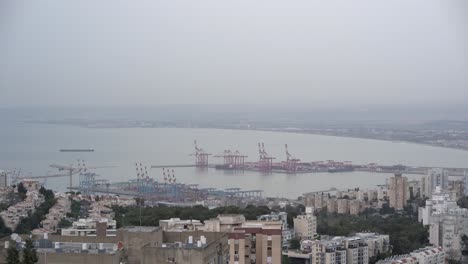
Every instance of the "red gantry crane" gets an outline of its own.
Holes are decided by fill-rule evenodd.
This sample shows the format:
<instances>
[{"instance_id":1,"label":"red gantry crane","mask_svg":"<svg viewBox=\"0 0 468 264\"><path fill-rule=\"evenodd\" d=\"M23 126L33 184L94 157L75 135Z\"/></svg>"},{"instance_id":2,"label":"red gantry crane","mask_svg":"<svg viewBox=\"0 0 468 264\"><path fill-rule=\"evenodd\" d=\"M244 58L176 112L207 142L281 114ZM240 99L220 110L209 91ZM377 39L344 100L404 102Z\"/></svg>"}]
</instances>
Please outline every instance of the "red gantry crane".
<instances>
[{"instance_id":1,"label":"red gantry crane","mask_svg":"<svg viewBox=\"0 0 468 264\"><path fill-rule=\"evenodd\" d=\"M286 171L289 173L295 173L297 170L297 163L301 160L299 159L293 158L291 154L289 153L287 144L285 144L286 162L284 162Z\"/></svg>"},{"instance_id":2,"label":"red gantry crane","mask_svg":"<svg viewBox=\"0 0 468 264\"><path fill-rule=\"evenodd\" d=\"M265 150L264 143L258 143L259 151L259 167L260 171L267 172L271 172L273 165L273 161L275 158L276 157L269 156L267 152Z\"/></svg>"},{"instance_id":3,"label":"red gantry crane","mask_svg":"<svg viewBox=\"0 0 468 264\"><path fill-rule=\"evenodd\" d=\"M195 153L190 154L191 156L195 156L195 163L196 167L208 167L208 157L212 154L207 153L201 148L198 147L197 142L198 141L194 140Z\"/></svg>"}]
</instances>

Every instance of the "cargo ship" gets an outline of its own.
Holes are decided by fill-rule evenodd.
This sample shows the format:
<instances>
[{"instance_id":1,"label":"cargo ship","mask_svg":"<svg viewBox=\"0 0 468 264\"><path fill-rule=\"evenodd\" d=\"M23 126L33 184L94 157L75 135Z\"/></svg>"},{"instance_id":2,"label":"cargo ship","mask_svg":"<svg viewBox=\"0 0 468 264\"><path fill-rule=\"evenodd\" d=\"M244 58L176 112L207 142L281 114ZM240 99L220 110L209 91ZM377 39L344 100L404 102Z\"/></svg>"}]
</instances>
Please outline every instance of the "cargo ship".
<instances>
[{"instance_id":1,"label":"cargo ship","mask_svg":"<svg viewBox=\"0 0 468 264\"><path fill-rule=\"evenodd\" d=\"M60 152L94 152L94 149L60 149Z\"/></svg>"}]
</instances>

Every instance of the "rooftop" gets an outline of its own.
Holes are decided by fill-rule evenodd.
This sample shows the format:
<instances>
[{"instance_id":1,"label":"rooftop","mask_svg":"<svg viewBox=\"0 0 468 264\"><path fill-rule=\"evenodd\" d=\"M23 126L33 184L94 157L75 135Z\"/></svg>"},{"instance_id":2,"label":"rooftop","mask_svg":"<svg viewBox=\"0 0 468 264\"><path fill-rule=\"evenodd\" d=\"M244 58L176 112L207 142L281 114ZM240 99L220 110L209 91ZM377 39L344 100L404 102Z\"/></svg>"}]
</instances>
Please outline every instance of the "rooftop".
<instances>
[{"instance_id":1,"label":"rooftop","mask_svg":"<svg viewBox=\"0 0 468 264\"><path fill-rule=\"evenodd\" d=\"M127 227L123 227L122 230L125 230L129 232L136 232L134 233L141 232L146 232L148 233L160 230L161 229L160 227L152 226L125 226Z\"/></svg>"}]
</instances>

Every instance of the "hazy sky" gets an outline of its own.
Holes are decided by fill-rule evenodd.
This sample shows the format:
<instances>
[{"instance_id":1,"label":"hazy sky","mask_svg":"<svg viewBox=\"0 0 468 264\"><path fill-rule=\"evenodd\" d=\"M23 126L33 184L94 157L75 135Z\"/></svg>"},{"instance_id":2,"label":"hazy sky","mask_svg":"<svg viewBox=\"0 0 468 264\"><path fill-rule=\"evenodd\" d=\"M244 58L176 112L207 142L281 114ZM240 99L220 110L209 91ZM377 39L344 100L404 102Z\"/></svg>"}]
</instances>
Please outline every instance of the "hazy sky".
<instances>
[{"instance_id":1,"label":"hazy sky","mask_svg":"<svg viewBox=\"0 0 468 264\"><path fill-rule=\"evenodd\" d=\"M2 106L51 105L150 105L173 104L304 104L325 105L397 103L468 103L468 1L397 0L387 1L285 1L267 0L204 1L152 0L147 1L89 0L72 1L56 0L23 1L19 0L1 0L0 5L0 97Z\"/></svg>"}]
</instances>

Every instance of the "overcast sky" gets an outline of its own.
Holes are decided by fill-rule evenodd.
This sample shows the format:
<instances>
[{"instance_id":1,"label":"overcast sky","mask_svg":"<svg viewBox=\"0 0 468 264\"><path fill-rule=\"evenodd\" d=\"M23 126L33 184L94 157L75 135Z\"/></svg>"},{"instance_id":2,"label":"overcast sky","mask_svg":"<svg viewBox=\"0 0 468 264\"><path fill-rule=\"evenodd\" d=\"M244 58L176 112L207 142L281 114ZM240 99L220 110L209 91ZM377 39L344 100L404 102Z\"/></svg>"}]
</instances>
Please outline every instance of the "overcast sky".
<instances>
[{"instance_id":1,"label":"overcast sky","mask_svg":"<svg viewBox=\"0 0 468 264\"><path fill-rule=\"evenodd\" d=\"M153 0L146 1L88 0L73 1L55 0L22 1L18 0L2 0L0 4L0 97L2 106L73 105L151 105L174 104L265 104L331 105L450 103L468 103L468 1L397 0L387 1L275 1L237 0L233 1Z\"/></svg>"}]
</instances>

